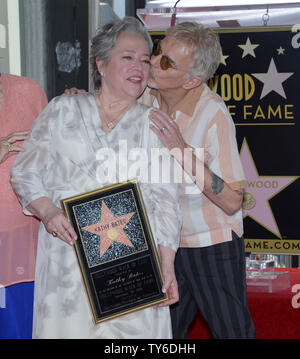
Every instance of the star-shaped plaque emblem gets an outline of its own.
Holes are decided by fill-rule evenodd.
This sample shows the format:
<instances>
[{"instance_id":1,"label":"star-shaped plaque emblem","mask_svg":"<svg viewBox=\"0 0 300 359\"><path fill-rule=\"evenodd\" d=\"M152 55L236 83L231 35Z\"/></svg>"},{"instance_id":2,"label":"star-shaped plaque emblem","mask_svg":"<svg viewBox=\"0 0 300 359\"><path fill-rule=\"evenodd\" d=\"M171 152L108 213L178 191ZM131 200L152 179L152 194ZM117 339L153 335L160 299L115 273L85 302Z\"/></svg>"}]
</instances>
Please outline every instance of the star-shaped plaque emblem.
<instances>
[{"instance_id":1,"label":"star-shaped plaque emblem","mask_svg":"<svg viewBox=\"0 0 300 359\"><path fill-rule=\"evenodd\" d=\"M106 252L112 244L114 242L118 242L122 244L127 246L134 247L134 246L126 234L124 228L127 224L135 212L130 213L117 217L115 217L107 206L104 201L102 201L101 208L101 217L100 221L95 224L88 226L82 228L82 229L94 234L100 236L100 257L102 257Z\"/></svg>"}]
</instances>

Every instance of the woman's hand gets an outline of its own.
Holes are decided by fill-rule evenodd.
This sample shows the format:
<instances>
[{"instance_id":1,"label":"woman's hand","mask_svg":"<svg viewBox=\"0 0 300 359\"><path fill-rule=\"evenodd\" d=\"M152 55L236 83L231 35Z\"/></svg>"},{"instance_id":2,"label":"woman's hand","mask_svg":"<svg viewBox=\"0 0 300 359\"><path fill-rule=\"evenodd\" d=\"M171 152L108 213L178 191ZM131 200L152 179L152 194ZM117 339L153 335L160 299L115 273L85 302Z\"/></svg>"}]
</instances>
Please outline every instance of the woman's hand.
<instances>
[{"instance_id":1,"label":"woman's hand","mask_svg":"<svg viewBox=\"0 0 300 359\"><path fill-rule=\"evenodd\" d=\"M48 212L46 217L42 218L42 221L45 226L46 230L55 237L57 237L69 244L74 245L76 238L77 240L77 235L68 219L65 216L63 212L59 207L55 207Z\"/></svg>"},{"instance_id":2,"label":"woman's hand","mask_svg":"<svg viewBox=\"0 0 300 359\"><path fill-rule=\"evenodd\" d=\"M168 300L158 305L161 306L169 306L175 303L179 300L178 286L174 270L174 265L170 265L170 266L163 265L162 268L164 279L163 289L162 287L163 292L168 294Z\"/></svg>"},{"instance_id":3,"label":"woman's hand","mask_svg":"<svg viewBox=\"0 0 300 359\"><path fill-rule=\"evenodd\" d=\"M0 138L0 164L7 160L10 157L19 153L20 152L25 152L25 150L21 147L15 144L18 141L20 141L28 139L30 135L31 131L29 129L28 131L24 131L14 132L5 137Z\"/></svg>"},{"instance_id":4,"label":"woman's hand","mask_svg":"<svg viewBox=\"0 0 300 359\"><path fill-rule=\"evenodd\" d=\"M45 227L47 231L55 237L59 238L72 246L77 238L77 235L73 227L60 208L56 207L50 199L46 197L42 197L36 200L35 200L28 205L27 208L30 212L40 218Z\"/></svg>"},{"instance_id":5,"label":"woman's hand","mask_svg":"<svg viewBox=\"0 0 300 359\"><path fill-rule=\"evenodd\" d=\"M159 245L159 249L161 257L161 263L164 280L162 291L168 294L169 299L158 305L159 306L167 306L171 305L175 303L179 300L178 286L175 274L174 265L175 253L172 249L165 247Z\"/></svg>"}]
</instances>

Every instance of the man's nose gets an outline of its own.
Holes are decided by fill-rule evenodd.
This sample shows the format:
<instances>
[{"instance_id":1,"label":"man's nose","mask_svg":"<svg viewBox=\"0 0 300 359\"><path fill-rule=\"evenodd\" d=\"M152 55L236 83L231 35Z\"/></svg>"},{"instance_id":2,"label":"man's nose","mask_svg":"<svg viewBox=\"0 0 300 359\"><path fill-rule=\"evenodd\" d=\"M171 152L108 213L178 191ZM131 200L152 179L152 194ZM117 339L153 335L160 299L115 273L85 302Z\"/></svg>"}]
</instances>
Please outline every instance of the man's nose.
<instances>
[{"instance_id":1,"label":"man's nose","mask_svg":"<svg viewBox=\"0 0 300 359\"><path fill-rule=\"evenodd\" d=\"M160 66L161 56L161 55L156 56L152 55L150 62L153 67L156 67Z\"/></svg>"}]
</instances>

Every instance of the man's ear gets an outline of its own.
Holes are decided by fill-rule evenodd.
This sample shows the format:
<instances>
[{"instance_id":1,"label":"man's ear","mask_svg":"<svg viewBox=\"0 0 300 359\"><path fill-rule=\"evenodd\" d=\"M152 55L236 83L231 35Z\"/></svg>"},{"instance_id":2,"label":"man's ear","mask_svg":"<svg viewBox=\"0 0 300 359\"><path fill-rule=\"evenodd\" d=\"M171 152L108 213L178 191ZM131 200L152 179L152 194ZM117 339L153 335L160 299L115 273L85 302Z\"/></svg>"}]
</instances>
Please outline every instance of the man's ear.
<instances>
[{"instance_id":1,"label":"man's ear","mask_svg":"<svg viewBox=\"0 0 300 359\"><path fill-rule=\"evenodd\" d=\"M203 80L199 77L194 77L189 79L184 82L183 87L186 90L190 90L197 87L201 85L202 81Z\"/></svg>"}]
</instances>

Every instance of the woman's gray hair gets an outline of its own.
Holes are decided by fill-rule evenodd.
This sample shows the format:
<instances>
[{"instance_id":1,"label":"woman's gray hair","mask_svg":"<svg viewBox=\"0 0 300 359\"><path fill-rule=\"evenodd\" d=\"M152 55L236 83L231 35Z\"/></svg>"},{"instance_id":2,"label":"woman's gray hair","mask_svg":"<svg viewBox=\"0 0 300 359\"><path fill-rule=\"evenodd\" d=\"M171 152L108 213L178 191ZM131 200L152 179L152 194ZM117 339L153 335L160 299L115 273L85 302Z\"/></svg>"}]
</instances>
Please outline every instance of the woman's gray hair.
<instances>
[{"instance_id":1,"label":"woman's gray hair","mask_svg":"<svg viewBox=\"0 0 300 359\"><path fill-rule=\"evenodd\" d=\"M166 37L173 37L180 41L186 41L188 45L192 47L193 51L193 63L192 63L188 74L188 78L199 76L203 82L205 82L214 75L220 64L222 51L218 36L212 29L204 27L203 25L193 22L183 22L170 28L166 32Z\"/></svg>"},{"instance_id":2,"label":"woman's gray hair","mask_svg":"<svg viewBox=\"0 0 300 359\"><path fill-rule=\"evenodd\" d=\"M119 19L111 22L105 25L97 31L97 33L92 40L91 47L90 56L90 60L92 80L94 89L99 89L101 86L101 76L98 71L96 61L97 59L102 60L105 66L109 61L111 52L115 45L120 35L125 32L130 33L134 33L139 35L144 38L148 45L149 51L149 57L152 52L153 43L151 37L148 32L145 28L140 21L133 17L128 16L121 20Z\"/></svg>"}]
</instances>

